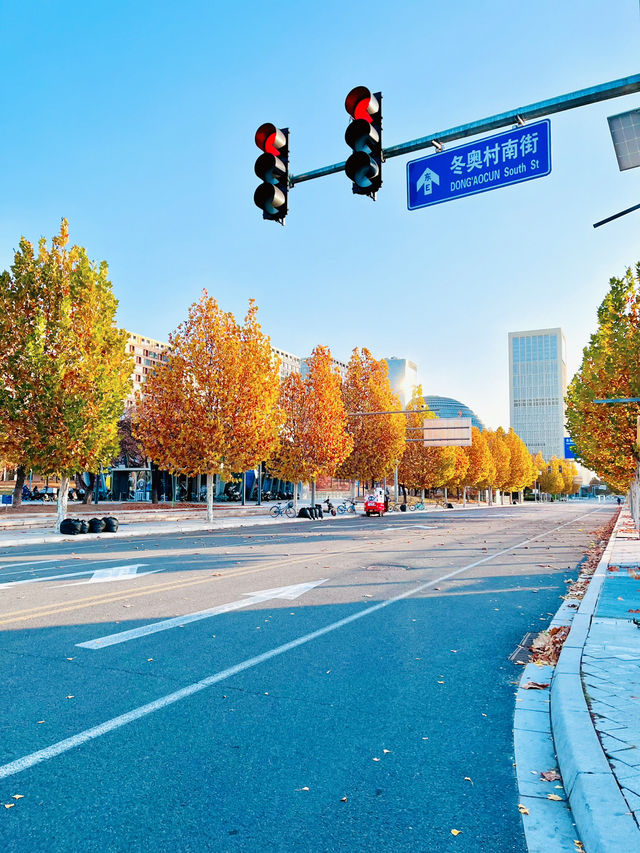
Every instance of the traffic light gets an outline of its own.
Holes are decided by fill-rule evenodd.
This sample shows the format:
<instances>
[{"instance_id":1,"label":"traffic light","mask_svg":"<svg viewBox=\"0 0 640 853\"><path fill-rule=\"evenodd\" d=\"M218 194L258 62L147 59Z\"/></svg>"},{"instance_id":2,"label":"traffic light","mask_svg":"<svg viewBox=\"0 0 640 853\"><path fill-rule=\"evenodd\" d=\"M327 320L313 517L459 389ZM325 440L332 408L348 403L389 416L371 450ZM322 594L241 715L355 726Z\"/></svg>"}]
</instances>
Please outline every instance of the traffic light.
<instances>
[{"instance_id":1,"label":"traffic light","mask_svg":"<svg viewBox=\"0 0 640 853\"><path fill-rule=\"evenodd\" d=\"M263 181L254 193L254 203L263 211L263 219L277 221L283 225L288 211L289 169L289 128L280 129L271 123L264 123L257 130L255 136L256 145L264 152L257 159L254 167L256 175Z\"/></svg>"},{"instance_id":2,"label":"traffic light","mask_svg":"<svg viewBox=\"0 0 640 853\"><path fill-rule=\"evenodd\" d=\"M368 195L375 200L375 196L382 183L382 96L380 92L372 94L370 90L363 86L357 86L350 91L345 100L345 107L352 119L345 133L345 140L353 152L346 161L345 172L353 183L352 190L354 194Z\"/></svg>"}]
</instances>

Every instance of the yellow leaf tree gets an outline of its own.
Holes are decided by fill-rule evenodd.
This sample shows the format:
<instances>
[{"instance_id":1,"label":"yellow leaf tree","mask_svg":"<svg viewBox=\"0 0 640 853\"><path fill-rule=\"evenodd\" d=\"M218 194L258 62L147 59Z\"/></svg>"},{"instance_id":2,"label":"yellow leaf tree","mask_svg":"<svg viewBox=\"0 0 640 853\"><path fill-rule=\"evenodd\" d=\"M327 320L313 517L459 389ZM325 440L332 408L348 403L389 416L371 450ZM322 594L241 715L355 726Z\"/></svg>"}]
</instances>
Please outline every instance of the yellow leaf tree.
<instances>
[{"instance_id":1,"label":"yellow leaf tree","mask_svg":"<svg viewBox=\"0 0 640 853\"><path fill-rule=\"evenodd\" d=\"M488 433L488 442L495 467L495 477L491 487L497 487L501 492L509 486L510 474L510 461L511 451L505 439L505 432L500 426L496 430Z\"/></svg>"},{"instance_id":2,"label":"yellow leaf tree","mask_svg":"<svg viewBox=\"0 0 640 853\"><path fill-rule=\"evenodd\" d=\"M469 465L463 483L464 488L469 486L479 490L488 487L495 477L495 467L485 434L472 425L472 446L465 448L469 461Z\"/></svg>"},{"instance_id":3,"label":"yellow leaf tree","mask_svg":"<svg viewBox=\"0 0 640 853\"><path fill-rule=\"evenodd\" d=\"M64 220L49 249L44 238L39 241L37 251L23 236L10 271L0 275L0 452L6 451L20 466L60 477L57 520L59 526L66 513L69 477L78 471L94 472L111 461L118 450L118 424L131 383L132 361L125 351L126 333L117 328L115 320L117 301L113 295L106 262L93 263L82 246L69 246L68 223Z\"/></svg>"},{"instance_id":4,"label":"yellow leaf tree","mask_svg":"<svg viewBox=\"0 0 640 853\"><path fill-rule=\"evenodd\" d=\"M356 479L364 482L378 480L391 475L402 455L405 446L406 424L404 415L366 415L360 416L350 416L347 420L347 428L353 440L353 448L350 454L335 472L338 477ZM349 361L347 377L342 386L342 397L347 413L387 412L401 409L400 399L391 392L388 376L388 368L384 359L376 360L366 348L355 348Z\"/></svg>"},{"instance_id":5,"label":"yellow leaf tree","mask_svg":"<svg viewBox=\"0 0 640 853\"><path fill-rule=\"evenodd\" d=\"M541 474L539 482L542 491L554 495L562 494L564 489L564 481L562 473L560 469L564 464L563 460L559 460L556 456L552 456Z\"/></svg>"},{"instance_id":6,"label":"yellow leaf tree","mask_svg":"<svg viewBox=\"0 0 640 853\"><path fill-rule=\"evenodd\" d=\"M524 443L511 428L504 436L504 440L510 450L508 482L505 488L510 492L521 491L527 486L532 485L535 480L536 473L532 465L531 456Z\"/></svg>"},{"instance_id":7,"label":"yellow leaf tree","mask_svg":"<svg viewBox=\"0 0 640 853\"><path fill-rule=\"evenodd\" d=\"M251 300L243 326L238 323L232 313L223 311L215 300L204 291L201 299L190 307L188 317L170 337L170 349L167 359L145 383L144 396L138 399L134 423L134 434L141 442L147 455L161 468L177 474L207 474L207 519L213 518L213 475L218 474L230 478L235 474L256 466L269 457L277 440L282 417L278 408L279 365L272 353L268 337L262 333L257 317L257 306Z\"/></svg>"},{"instance_id":8,"label":"yellow leaf tree","mask_svg":"<svg viewBox=\"0 0 640 853\"><path fill-rule=\"evenodd\" d=\"M312 501L315 501L315 482L319 475L333 476L337 468L352 453L353 441L347 430L347 420L341 392L340 376L332 363L329 347L317 346L307 361L305 376L293 373L283 381L280 396L280 405L285 419L279 435L279 439L269 460L269 470L274 476L294 482L303 481L312 483Z\"/></svg>"}]
</instances>

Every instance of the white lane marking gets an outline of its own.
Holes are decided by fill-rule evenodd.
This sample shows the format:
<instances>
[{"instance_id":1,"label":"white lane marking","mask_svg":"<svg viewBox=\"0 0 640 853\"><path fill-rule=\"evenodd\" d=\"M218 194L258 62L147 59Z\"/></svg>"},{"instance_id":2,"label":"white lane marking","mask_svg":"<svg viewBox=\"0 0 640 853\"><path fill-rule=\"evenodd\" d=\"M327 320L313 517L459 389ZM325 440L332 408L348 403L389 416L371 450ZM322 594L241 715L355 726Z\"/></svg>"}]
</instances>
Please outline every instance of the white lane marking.
<instances>
[{"instance_id":1,"label":"white lane marking","mask_svg":"<svg viewBox=\"0 0 640 853\"><path fill-rule=\"evenodd\" d=\"M133 577L141 577L147 574L154 573L158 571L136 574L136 569L148 564L130 564L132 565L122 566L99 570L91 569L51 576L32 578L0 584L0 590L21 585L89 575L104 575L104 573L117 573L111 577L100 577L99 581L127 579ZM119 570L133 570L121 574L117 574ZM86 583L93 582L88 580Z\"/></svg>"},{"instance_id":2,"label":"white lane marking","mask_svg":"<svg viewBox=\"0 0 640 853\"><path fill-rule=\"evenodd\" d=\"M397 602L412 596L434 585L495 558L515 550L597 512L593 510L549 530L444 575L342 619L235 665L160 698L42 749L0 766L0 779L6 778L59 755L136 720L140 719L190 696L226 679L296 648Z\"/></svg>"},{"instance_id":3,"label":"white lane marking","mask_svg":"<svg viewBox=\"0 0 640 853\"><path fill-rule=\"evenodd\" d=\"M15 567L22 568L22 567L54 562L61 562L55 558L50 558L50 559L31 561L24 562L22 561L14 563L4 565L0 566L0 570L8 569Z\"/></svg>"},{"instance_id":4,"label":"white lane marking","mask_svg":"<svg viewBox=\"0 0 640 853\"><path fill-rule=\"evenodd\" d=\"M395 525L384 528L386 531L393 530L419 529L424 529L428 530L435 529L439 528L435 525L425 525L418 524L414 525Z\"/></svg>"},{"instance_id":5,"label":"white lane marking","mask_svg":"<svg viewBox=\"0 0 640 853\"><path fill-rule=\"evenodd\" d=\"M74 584L66 584L60 586L76 586L95 583L102 583L120 580L125 580L137 577L141 577L162 571L161 569L153 570L138 574L137 569L148 564L132 564L130 565L117 566L93 571L92 577L89 580Z\"/></svg>"},{"instance_id":6,"label":"white lane marking","mask_svg":"<svg viewBox=\"0 0 640 853\"><path fill-rule=\"evenodd\" d=\"M321 584L325 583L327 579L277 588L262 590L251 593L245 593L245 598L205 610L149 624L77 644L79 648L100 649L144 636L181 626L190 623L257 604L272 599L280 599L293 600L304 593Z\"/></svg>"}]
</instances>

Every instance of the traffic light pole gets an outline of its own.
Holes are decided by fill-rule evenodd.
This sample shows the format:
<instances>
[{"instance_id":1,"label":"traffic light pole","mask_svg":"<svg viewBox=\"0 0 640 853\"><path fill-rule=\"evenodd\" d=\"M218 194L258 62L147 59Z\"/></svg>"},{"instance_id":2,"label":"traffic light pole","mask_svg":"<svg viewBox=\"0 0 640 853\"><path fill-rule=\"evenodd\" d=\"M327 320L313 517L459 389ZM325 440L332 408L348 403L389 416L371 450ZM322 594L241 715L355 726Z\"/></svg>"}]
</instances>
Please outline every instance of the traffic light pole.
<instances>
[{"instance_id":1,"label":"traffic light pole","mask_svg":"<svg viewBox=\"0 0 640 853\"><path fill-rule=\"evenodd\" d=\"M438 151L444 143L489 132L496 129L551 115L560 112L630 94L640 91L640 73L521 107L483 119L451 128L404 143L383 149L384 160L432 147ZM346 163L342 162L289 177L289 186L344 171Z\"/></svg>"}]
</instances>

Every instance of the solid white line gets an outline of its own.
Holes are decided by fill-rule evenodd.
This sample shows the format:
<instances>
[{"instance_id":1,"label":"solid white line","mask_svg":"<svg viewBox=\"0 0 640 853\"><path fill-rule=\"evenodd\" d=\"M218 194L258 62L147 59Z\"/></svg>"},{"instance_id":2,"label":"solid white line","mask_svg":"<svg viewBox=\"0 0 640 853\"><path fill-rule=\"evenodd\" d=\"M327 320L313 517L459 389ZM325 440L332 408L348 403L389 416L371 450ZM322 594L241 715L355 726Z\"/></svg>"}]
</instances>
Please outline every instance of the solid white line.
<instances>
[{"instance_id":1,"label":"solid white line","mask_svg":"<svg viewBox=\"0 0 640 853\"><path fill-rule=\"evenodd\" d=\"M434 585L478 566L490 560L515 550L599 511L594 510L549 530L439 577L328 625L226 669L160 698L35 752L0 766L0 779L6 778L72 749L98 737L191 696L217 683L325 635L402 600L410 597Z\"/></svg>"},{"instance_id":2,"label":"solid white line","mask_svg":"<svg viewBox=\"0 0 640 853\"><path fill-rule=\"evenodd\" d=\"M23 568L21 567L27 566L55 562L68 562L65 560L60 561L56 558L50 558L50 559L13 563L0 566L0 570L16 567ZM16 574L19 572L15 572Z\"/></svg>"}]
</instances>

